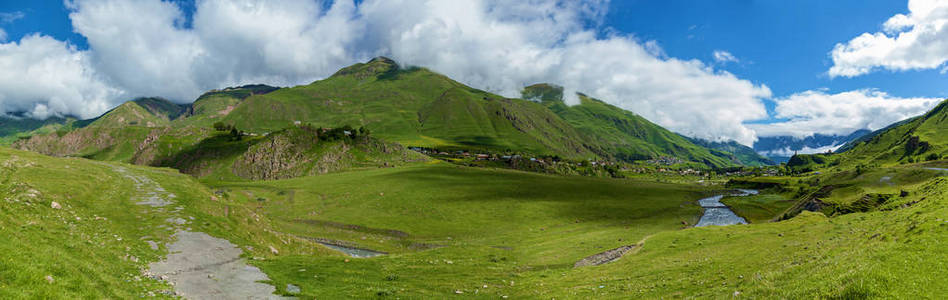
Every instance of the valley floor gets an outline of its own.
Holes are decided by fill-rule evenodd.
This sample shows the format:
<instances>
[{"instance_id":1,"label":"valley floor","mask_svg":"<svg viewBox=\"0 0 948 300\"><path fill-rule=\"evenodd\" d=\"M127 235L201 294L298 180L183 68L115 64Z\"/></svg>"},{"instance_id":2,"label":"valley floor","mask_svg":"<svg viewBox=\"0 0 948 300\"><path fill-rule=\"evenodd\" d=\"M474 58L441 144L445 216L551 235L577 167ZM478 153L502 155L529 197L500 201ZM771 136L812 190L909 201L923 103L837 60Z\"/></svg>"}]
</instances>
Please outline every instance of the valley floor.
<instances>
[{"instance_id":1,"label":"valley floor","mask_svg":"<svg viewBox=\"0 0 948 300\"><path fill-rule=\"evenodd\" d=\"M164 258L175 261L175 240L199 231L237 246L228 249L269 277L256 285L273 288L278 295L306 298L442 298L448 295L481 298L722 298L726 297L795 298L938 297L948 286L942 275L948 255L948 180L939 177L903 186L910 192L873 210L829 217L807 211L787 221L767 223L768 216L790 206L783 196L723 200L739 214L747 212L750 225L694 227L702 212L696 200L722 191L696 185L660 183L637 180L545 175L507 170L469 168L434 161L393 168L370 169L282 180L243 182L199 181L173 170L45 156L0 147L0 197L0 298L132 298L183 289L144 275ZM582 258L625 246L633 246L620 260L596 266L573 267ZM323 244L369 249L386 254L369 258L352 258ZM166 209L136 204L154 200L168 201ZM143 174L162 190L141 188ZM877 189L891 189L883 182Z\"/></svg>"}]
</instances>

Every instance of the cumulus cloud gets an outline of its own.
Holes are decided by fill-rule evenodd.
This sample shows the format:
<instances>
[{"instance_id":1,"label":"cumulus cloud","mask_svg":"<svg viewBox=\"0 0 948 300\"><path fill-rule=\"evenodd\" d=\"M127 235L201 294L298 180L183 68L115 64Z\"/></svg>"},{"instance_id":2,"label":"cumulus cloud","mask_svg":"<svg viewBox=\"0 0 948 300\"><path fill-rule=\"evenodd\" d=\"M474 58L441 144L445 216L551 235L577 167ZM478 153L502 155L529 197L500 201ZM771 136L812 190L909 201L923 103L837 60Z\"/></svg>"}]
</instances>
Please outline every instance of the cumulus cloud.
<instances>
[{"instance_id":1,"label":"cumulus cloud","mask_svg":"<svg viewBox=\"0 0 948 300\"><path fill-rule=\"evenodd\" d=\"M552 0L502 1L367 0L357 4L350 0L337 0L327 8L312 0L265 1L259 0L199 0L190 23L176 3L159 1L80 0L67 3L74 31L87 38L90 49L81 51L59 42L60 56L77 58L78 73L108 92L83 94L68 105L47 106L48 114L102 111L129 96L162 96L181 102L190 102L204 90L248 83L283 85L303 84L328 76L341 67L379 55L387 55L404 64L428 67L470 85L515 98L523 86L544 81L563 85L567 91L579 91L635 112L659 124L685 134L714 140L733 139L748 145L756 136L743 122L768 116L760 100L772 96L769 89L697 60L684 60L666 56L657 43L621 34L600 35L591 27L602 21L608 3L604 1L558 1ZM2 110L19 109L52 98L53 92L46 96L13 97L0 87L0 93L7 95Z\"/></svg>"},{"instance_id":2,"label":"cumulus cloud","mask_svg":"<svg viewBox=\"0 0 948 300\"><path fill-rule=\"evenodd\" d=\"M52 114L74 114L84 117L93 117L118 104L110 99L117 99L123 95L121 91L111 87L95 71L86 52L78 51L72 46L47 36L37 35L28 35L19 41L0 45L0 105L7 112L13 111L26 112L33 117L43 119Z\"/></svg>"},{"instance_id":3,"label":"cumulus cloud","mask_svg":"<svg viewBox=\"0 0 948 300\"><path fill-rule=\"evenodd\" d=\"M715 50L712 54L714 59L716 62L724 64L730 62L739 62L739 60L733 55L730 52L721 50Z\"/></svg>"},{"instance_id":4,"label":"cumulus cloud","mask_svg":"<svg viewBox=\"0 0 948 300\"><path fill-rule=\"evenodd\" d=\"M936 98L904 98L894 97L876 90L859 90L830 94L823 91L815 91L811 90L776 99L776 118L787 119L787 121L770 124L759 124L749 125L761 136L792 136L801 138L818 133L832 135L846 135L861 129L878 130L898 121L923 114L942 101Z\"/></svg>"},{"instance_id":5,"label":"cumulus cloud","mask_svg":"<svg viewBox=\"0 0 948 300\"><path fill-rule=\"evenodd\" d=\"M834 64L827 73L832 77L852 77L866 74L879 69L897 71L933 69L943 66L948 59L948 2L940 0L910 0L908 5L909 13L894 15L883 24L883 32L864 33L845 43L837 44L831 53Z\"/></svg>"}]
</instances>

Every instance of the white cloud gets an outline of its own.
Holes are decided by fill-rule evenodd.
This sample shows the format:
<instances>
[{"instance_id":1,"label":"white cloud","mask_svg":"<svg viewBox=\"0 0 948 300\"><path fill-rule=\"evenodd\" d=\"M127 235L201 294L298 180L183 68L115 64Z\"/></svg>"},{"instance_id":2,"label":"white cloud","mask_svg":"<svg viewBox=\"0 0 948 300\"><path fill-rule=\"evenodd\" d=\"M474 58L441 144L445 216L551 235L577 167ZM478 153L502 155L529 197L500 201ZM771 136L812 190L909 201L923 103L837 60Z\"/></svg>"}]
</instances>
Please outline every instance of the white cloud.
<instances>
[{"instance_id":1,"label":"white cloud","mask_svg":"<svg viewBox=\"0 0 948 300\"><path fill-rule=\"evenodd\" d=\"M901 120L923 114L941 102L939 98L899 98L874 90L860 90L829 94L823 91L815 91L811 90L775 100L777 104L775 117L789 120L777 123L748 125L760 136L792 136L801 138L818 133L830 135L846 135L861 129L877 130Z\"/></svg>"},{"instance_id":2,"label":"white cloud","mask_svg":"<svg viewBox=\"0 0 948 300\"><path fill-rule=\"evenodd\" d=\"M813 148L807 146L803 146L802 149L797 150L793 150L788 147L773 150L763 151L759 152L759 154L769 157L791 157L796 154L810 154L831 152L835 151L845 144L835 144L821 147Z\"/></svg>"},{"instance_id":3,"label":"white cloud","mask_svg":"<svg viewBox=\"0 0 948 300\"><path fill-rule=\"evenodd\" d=\"M93 117L118 104L115 100L122 96L122 92L107 85L91 66L87 51L77 51L74 47L47 36L37 35L29 35L16 42L0 44L0 105L5 112L16 111L28 112L35 118L45 118L52 114L73 114L88 118Z\"/></svg>"},{"instance_id":4,"label":"white cloud","mask_svg":"<svg viewBox=\"0 0 948 300\"><path fill-rule=\"evenodd\" d=\"M948 1L938 0L910 0L908 6L909 14L898 14L892 17L883 24L883 32L864 33L845 43L837 44L831 53L834 64L827 73L832 77L853 77L869 73L879 69L898 71L930 69L940 68L948 59Z\"/></svg>"},{"instance_id":5,"label":"white cloud","mask_svg":"<svg viewBox=\"0 0 948 300\"><path fill-rule=\"evenodd\" d=\"M716 50L712 52L713 56L713 57L716 62L724 64L730 62L739 62L739 60L729 52L727 51L720 50Z\"/></svg>"},{"instance_id":6,"label":"white cloud","mask_svg":"<svg viewBox=\"0 0 948 300\"><path fill-rule=\"evenodd\" d=\"M0 42L2 42L6 41L8 36L6 32L3 28L0 28Z\"/></svg>"},{"instance_id":7,"label":"white cloud","mask_svg":"<svg viewBox=\"0 0 948 300\"><path fill-rule=\"evenodd\" d=\"M91 49L82 52L60 44L66 56L81 57L77 72L109 92L79 97L74 106L48 106L49 113L73 113L107 109L97 103L116 104L120 97L161 96L188 103L205 90L246 83L285 85L304 84L329 75L344 66L379 55L389 56L401 63L428 67L472 86L515 98L523 86L540 82L560 83L569 91L580 91L630 110L674 131L709 139L733 139L748 145L756 136L743 122L767 117L761 99L771 97L770 90L699 61L668 58L654 41L641 41L630 35L612 34L602 37L587 26L600 23L607 8L607 1L567 1L543 0L517 1L489 0L475 1L369 0L356 5L350 0L338 0L326 10L315 0L264 1L260 0L198 0L191 27L184 27L184 13L172 2L157 1L81 0L67 3L74 30L87 39ZM14 98L24 103L48 101L38 95L28 98ZM2 103L3 111L24 107ZM8 90L0 88L0 94L8 94Z\"/></svg>"},{"instance_id":8,"label":"white cloud","mask_svg":"<svg viewBox=\"0 0 948 300\"><path fill-rule=\"evenodd\" d=\"M4 12L0 13L0 24L5 23L11 23L19 19L21 19L25 17L24 13L20 11L15 11L17 12Z\"/></svg>"}]
</instances>

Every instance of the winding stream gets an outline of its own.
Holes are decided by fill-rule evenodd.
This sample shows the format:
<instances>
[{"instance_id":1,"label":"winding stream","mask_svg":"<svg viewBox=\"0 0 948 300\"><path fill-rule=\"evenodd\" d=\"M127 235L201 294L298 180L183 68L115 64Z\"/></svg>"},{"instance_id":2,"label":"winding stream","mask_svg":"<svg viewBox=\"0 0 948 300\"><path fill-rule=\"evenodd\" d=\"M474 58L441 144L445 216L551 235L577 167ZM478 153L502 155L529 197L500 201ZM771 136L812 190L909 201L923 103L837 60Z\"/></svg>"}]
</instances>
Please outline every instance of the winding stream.
<instances>
[{"instance_id":1,"label":"winding stream","mask_svg":"<svg viewBox=\"0 0 948 300\"><path fill-rule=\"evenodd\" d=\"M363 249L343 246L329 243L319 242L321 244L325 246L334 250L342 252L352 257L362 258L366 258L378 256L386 254L387 253Z\"/></svg>"},{"instance_id":2,"label":"winding stream","mask_svg":"<svg viewBox=\"0 0 948 300\"><path fill-rule=\"evenodd\" d=\"M699 200L699 205L706 210L695 227L712 226L710 225L722 226L738 224L747 224L745 219L737 215L728 207L719 201L726 195L719 195L711 197L705 198ZM758 190L740 189L739 188L740 194L734 194L730 196L745 196L758 194Z\"/></svg>"}]
</instances>

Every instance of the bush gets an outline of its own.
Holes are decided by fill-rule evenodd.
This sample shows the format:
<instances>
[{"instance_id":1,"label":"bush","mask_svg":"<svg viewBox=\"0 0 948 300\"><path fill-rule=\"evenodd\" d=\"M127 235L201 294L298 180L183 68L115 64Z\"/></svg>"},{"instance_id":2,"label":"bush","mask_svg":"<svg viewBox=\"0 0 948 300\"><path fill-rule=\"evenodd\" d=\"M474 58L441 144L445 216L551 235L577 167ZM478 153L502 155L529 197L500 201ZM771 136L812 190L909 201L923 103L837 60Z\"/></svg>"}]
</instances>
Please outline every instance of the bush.
<instances>
[{"instance_id":1,"label":"bush","mask_svg":"<svg viewBox=\"0 0 948 300\"><path fill-rule=\"evenodd\" d=\"M939 154L935 153L932 153L927 156L926 155L926 160L929 161L939 160L941 158Z\"/></svg>"},{"instance_id":2,"label":"bush","mask_svg":"<svg viewBox=\"0 0 948 300\"><path fill-rule=\"evenodd\" d=\"M235 128L234 126L229 124L225 124L221 122L217 122L213 124L213 128L217 131L225 132L234 130Z\"/></svg>"}]
</instances>

